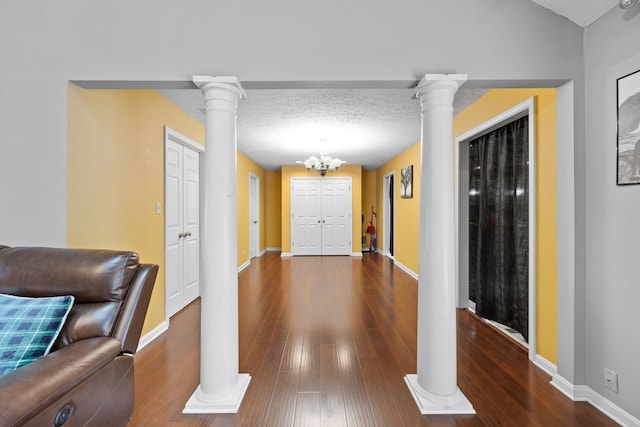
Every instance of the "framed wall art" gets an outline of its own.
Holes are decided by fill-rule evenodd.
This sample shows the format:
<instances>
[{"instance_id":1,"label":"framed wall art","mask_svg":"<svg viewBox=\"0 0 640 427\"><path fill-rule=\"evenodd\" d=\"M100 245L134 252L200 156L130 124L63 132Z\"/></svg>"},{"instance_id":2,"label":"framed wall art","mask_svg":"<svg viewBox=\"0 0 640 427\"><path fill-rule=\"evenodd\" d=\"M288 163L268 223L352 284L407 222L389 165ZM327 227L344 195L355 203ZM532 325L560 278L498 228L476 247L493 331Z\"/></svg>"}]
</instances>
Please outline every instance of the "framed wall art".
<instances>
[{"instance_id":1,"label":"framed wall art","mask_svg":"<svg viewBox=\"0 0 640 427\"><path fill-rule=\"evenodd\" d=\"M413 194L412 188L413 174L413 165L408 166L401 169L400 195L401 198L412 198Z\"/></svg>"},{"instance_id":2,"label":"framed wall art","mask_svg":"<svg viewBox=\"0 0 640 427\"><path fill-rule=\"evenodd\" d=\"M640 70L622 77L617 80L617 185L640 184Z\"/></svg>"}]
</instances>

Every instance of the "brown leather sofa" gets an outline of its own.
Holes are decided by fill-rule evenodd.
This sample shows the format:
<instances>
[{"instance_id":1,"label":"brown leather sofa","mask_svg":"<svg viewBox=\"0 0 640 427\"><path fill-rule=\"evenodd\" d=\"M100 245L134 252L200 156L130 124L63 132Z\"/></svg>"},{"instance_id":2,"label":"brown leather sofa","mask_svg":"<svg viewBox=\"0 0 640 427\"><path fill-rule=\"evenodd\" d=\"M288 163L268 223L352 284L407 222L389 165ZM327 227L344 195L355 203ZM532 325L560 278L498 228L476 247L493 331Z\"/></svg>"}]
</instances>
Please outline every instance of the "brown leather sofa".
<instances>
[{"instance_id":1,"label":"brown leather sofa","mask_svg":"<svg viewBox=\"0 0 640 427\"><path fill-rule=\"evenodd\" d=\"M29 297L71 295L75 296L75 301L63 327L49 354L0 378L0 426L30 425L35 426L80 425L125 426L133 413L133 355L136 351L158 269L158 265L140 264L137 253L120 251L15 247L0 246L0 293Z\"/></svg>"}]
</instances>

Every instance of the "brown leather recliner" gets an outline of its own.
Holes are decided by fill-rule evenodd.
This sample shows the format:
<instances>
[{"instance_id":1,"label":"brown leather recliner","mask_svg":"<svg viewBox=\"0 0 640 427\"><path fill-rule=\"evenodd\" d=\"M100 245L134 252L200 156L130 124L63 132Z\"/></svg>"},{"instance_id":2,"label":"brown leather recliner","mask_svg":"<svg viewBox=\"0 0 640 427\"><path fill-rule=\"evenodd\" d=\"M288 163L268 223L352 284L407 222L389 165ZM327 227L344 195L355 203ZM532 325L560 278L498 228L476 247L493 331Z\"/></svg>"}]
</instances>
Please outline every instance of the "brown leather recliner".
<instances>
[{"instance_id":1,"label":"brown leather recliner","mask_svg":"<svg viewBox=\"0 0 640 427\"><path fill-rule=\"evenodd\" d=\"M0 425L67 426L87 425L124 426L133 413L133 355L136 351L158 269L158 265L140 264L137 253L104 250L14 247L0 246L0 293L29 297L71 295L76 299L61 332L48 355L0 377Z\"/></svg>"}]
</instances>

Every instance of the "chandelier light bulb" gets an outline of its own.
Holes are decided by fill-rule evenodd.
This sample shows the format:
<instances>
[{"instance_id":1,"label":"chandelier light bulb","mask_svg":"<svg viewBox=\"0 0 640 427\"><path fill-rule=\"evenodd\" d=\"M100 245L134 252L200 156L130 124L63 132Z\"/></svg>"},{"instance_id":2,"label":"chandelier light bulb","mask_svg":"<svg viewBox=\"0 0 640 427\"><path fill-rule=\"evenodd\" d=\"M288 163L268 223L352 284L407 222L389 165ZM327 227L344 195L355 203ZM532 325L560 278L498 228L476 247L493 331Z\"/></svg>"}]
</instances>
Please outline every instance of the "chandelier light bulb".
<instances>
[{"instance_id":1,"label":"chandelier light bulb","mask_svg":"<svg viewBox=\"0 0 640 427\"><path fill-rule=\"evenodd\" d=\"M632 6L638 2L638 0L620 0L619 5L620 8L625 9L626 9Z\"/></svg>"},{"instance_id":2,"label":"chandelier light bulb","mask_svg":"<svg viewBox=\"0 0 640 427\"><path fill-rule=\"evenodd\" d=\"M323 177L328 173L336 171L346 161L343 161L338 158L332 158L324 153L321 153L319 158L312 156L302 162L298 160L298 163L302 163L308 171L316 171Z\"/></svg>"}]
</instances>

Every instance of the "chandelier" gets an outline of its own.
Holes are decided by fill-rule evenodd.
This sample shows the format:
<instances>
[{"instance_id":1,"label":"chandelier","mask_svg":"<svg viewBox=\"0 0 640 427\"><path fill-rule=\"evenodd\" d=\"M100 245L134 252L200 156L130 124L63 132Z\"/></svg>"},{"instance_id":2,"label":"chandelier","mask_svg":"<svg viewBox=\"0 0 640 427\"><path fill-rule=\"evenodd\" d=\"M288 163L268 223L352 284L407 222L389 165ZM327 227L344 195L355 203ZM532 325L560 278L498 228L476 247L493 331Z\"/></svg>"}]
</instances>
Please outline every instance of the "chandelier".
<instances>
[{"instance_id":1,"label":"chandelier","mask_svg":"<svg viewBox=\"0 0 640 427\"><path fill-rule=\"evenodd\" d=\"M308 171L317 171L323 178L328 172L330 173L336 171L346 161L343 161L338 158L332 158L324 154L320 154L320 158L312 156L303 162L297 162L304 164Z\"/></svg>"}]
</instances>

